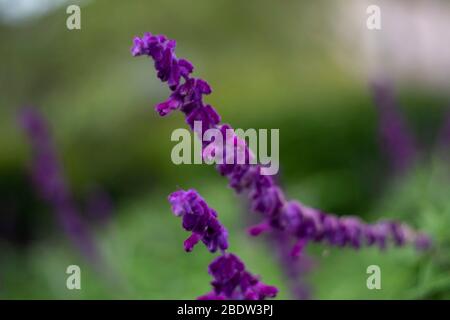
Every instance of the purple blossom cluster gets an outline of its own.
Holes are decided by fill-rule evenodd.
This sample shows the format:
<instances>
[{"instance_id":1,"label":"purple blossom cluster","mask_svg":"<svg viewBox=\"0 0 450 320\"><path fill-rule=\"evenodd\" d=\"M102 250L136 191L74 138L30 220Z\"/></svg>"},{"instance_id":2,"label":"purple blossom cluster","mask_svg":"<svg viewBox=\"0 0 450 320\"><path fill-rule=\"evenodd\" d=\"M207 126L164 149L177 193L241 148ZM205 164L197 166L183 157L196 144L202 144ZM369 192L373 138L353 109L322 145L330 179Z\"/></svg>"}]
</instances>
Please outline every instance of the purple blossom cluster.
<instances>
[{"instance_id":1,"label":"purple blossom cluster","mask_svg":"<svg viewBox=\"0 0 450 320\"><path fill-rule=\"evenodd\" d=\"M175 110L181 110L186 116L186 121L193 130L195 121L201 121L204 130L214 127L220 122L220 117L216 111L209 105L203 104L203 95L207 95L212 92L211 88L207 82L201 79L190 77L194 69L193 66L188 60L182 59L178 59L175 54L176 41L167 39L164 35L154 35L146 32L142 38L135 37L133 46L131 51L133 56L145 55L150 56L154 60L158 78L163 82L167 82L169 87L172 92L168 100L156 105L155 109L161 116L165 116Z\"/></svg>"},{"instance_id":2,"label":"purple blossom cluster","mask_svg":"<svg viewBox=\"0 0 450 320\"><path fill-rule=\"evenodd\" d=\"M285 230L298 239L292 250L291 254L294 256L300 255L304 247L309 241L318 242L325 242L330 245L342 247L347 246L357 249L363 246L377 246L381 249L385 249L388 243L391 242L398 246L409 244L413 244L419 249L427 249L430 245L430 241L428 237L423 234L416 233L411 228L404 224L392 221L380 221L374 224L367 224L356 217L339 217L304 205L297 201L285 202L279 213L279 219L275 220L276 226L270 221L266 221L249 229L250 235L258 235L275 227Z\"/></svg>"},{"instance_id":3,"label":"purple blossom cluster","mask_svg":"<svg viewBox=\"0 0 450 320\"><path fill-rule=\"evenodd\" d=\"M268 238L269 242L272 246L280 265L281 270L285 279L292 296L293 297L298 300L307 300L311 298L312 292L310 285L306 281L306 276L311 270L315 264L314 263L311 257L306 254L302 254L301 256L292 256L292 246L289 235L282 231L276 230Z\"/></svg>"},{"instance_id":4,"label":"purple blossom cluster","mask_svg":"<svg viewBox=\"0 0 450 320\"><path fill-rule=\"evenodd\" d=\"M420 249L427 249L432 242L426 235L416 232L404 224L391 221L382 221L371 225L364 223L356 217L340 217L304 205L297 201L287 201L282 191L275 181L273 177L261 174L262 167L257 164L239 164L235 162L217 165L217 170L229 180L229 184L236 192L247 194L252 210L262 214L264 218L263 222L249 229L249 233L255 236L263 232L275 229L285 232L296 239L296 243L292 249L292 256L298 256L308 242L325 242L332 245L356 248L375 245L384 249L390 241L399 246L413 244ZM180 110L185 113L187 122L193 129L192 119L202 122L202 127L206 129L215 128L222 130L232 127L226 124L220 124L220 118L214 108L203 103L202 96L211 93L211 87L203 80L190 77L193 70L192 64L182 59L178 59L175 54L175 40L169 40L164 36L156 36L146 33L142 38L136 37L131 51L134 56L147 55L154 59L158 76L163 82L167 81L172 92L169 100L157 105L156 109L161 115L165 115L174 110ZM409 154L413 150L411 145L401 154Z\"/></svg>"},{"instance_id":5,"label":"purple blossom cluster","mask_svg":"<svg viewBox=\"0 0 450 320\"><path fill-rule=\"evenodd\" d=\"M169 201L171 204L173 213L177 216L182 217L182 225L185 230L192 232L192 234L184 243L184 247L187 252L192 251L194 246L201 240L207 247L210 252L214 253L219 249L223 252L228 248L227 231L221 224L217 218L217 214L215 210L209 207L199 194L193 189L187 191L181 190L172 193L169 197Z\"/></svg>"},{"instance_id":6,"label":"purple blossom cluster","mask_svg":"<svg viewBox=\"0 0 450 320\"><path fill-rule=\"evenodd\" d=\"M30 108L24 108L19 115L19 120L23 128L26 133L31 146L33 155L32 170L32 180L37 193L46 201L51 205L62 228L71 241L80 251L86 258L92 262L97 262L99 255L90 232L82 220L63 176L59 160L56 154L51 135L46 122L42 115L36 109Z\"/></svg>"},{"instance_id":7,"label":"purple blossom cluster","mask_svg":"<svg viewBox=\"0 0 450 320\"><path fill-rule=\"evenodd\" d=\"M379 116L379 132L381 145L388 157L390 164L396 173L403 173L412 166L420 154L421 149L412 132L411 132L395 99L392 87L388 81L384 80L374 81L371 87L375 103ZM447 106L447 113L444 117L444 121L437 135L436 148L438 155L443 155L444 159L450 157L449 153L450 143L450 108Z\"/></svg>"},{"instance_id":8,"label":"purple blossom cluster","mask_svg":"<svg viewBox=\"0 0 450 320\"><path fill-rule=\"evenodd\" d=\"M225 229L218 220L216 211L208 206L204 200L194 189L186 191L180 190L173 193L168 197L173 213L183 218L183 226L187 231L191 231L192 235L185 241L184 246L185 250L189 252L198 241L202 240L210 252L215 252L219 247L222 252L209 266L208 270L213 279L212 283L213 290L205 295L198 298L202 300L223 300L227 299L256 300L261 300L271 297L275 297L278 291L276 287L269 286L260 281L259 277L253 275L247 271L243 262L236 256L230 253L225 252L228 247L228 235Z\"/></svg>"},{"instance_id":9,"label":"purple blossom cluster","mask_svg":"<svg viewBox=\"0 0 450 320\"><path fill-rule=\"evenodd\" d=\"M380 143L385 150L388 157L393 168L396 172L401 172L409 168L416 159L418 151L415 140L406 123L398 107L391 89L386 83L381 82L377 82L372 85L373 94L379 117L379 121Z\"/></svg>"},{"instance_id":10,"label":"purple blossom cluster","mask_svg":"<svg viewBox=\"0 0 450 320\"><path fill-rule=\"evenodd\" d=\"M259 277L257 277L246 271L244 263L236 256L230 253L225 253L214 260L209 266L208 270L214 279L212 282L213 289L214 290L198 298L201 300L223 300L227 299L238 300L262 300L275 297L278 291L276 287L267 285L260 281Z\"/></svg>"},{"instance_id":11,"label":"purple blossom cluster","mask_svg":"<svg viewBox=\"0 0 450 320\"><path fill-rule=\"evenodd\" d=\"M226 138L225 145L231 145L234 150L223 149L219 150L211 144L203 143L203 155L208 154L211 149L225 157L216 167L219 173L228 179L230 187L237 192L246 195L253 211L263 214L263 222L248 229L250 235L256 236L264 232L271 231L278 238L283 240L283 244L278 247L283 250L282 259L288 275L296 278L299 273L294 269L299 266L298 260L308 242L320 242L341 247L349 247L357 249L363 246L377 246L384 250L390 242L397 246L413 245L418 249L428 249L431 245L430 237L415 231L403 223L385 220L368 225L355 216L342 217L309 207L298 201L288 201L272 176L262 174L264 167L250 162L252 154L245 142L236 135L229 136L223 133L232 128L229 124L221 124L221 118L213 107L203 103L203 96L212 93L211 88L207 82L201 79L192 77L193 65L186 60L177 58L175 54L175 41L168 39L164 36L147 33L141 38L136 37L131 51L133 56L146 55L154 60L158 77L164 82L168 82L171 92L169 99L156 105L156 110L162 117L177 109L185 114L187 124L202 138L205 130L213 128L219 129ZM376 89L376 97L382 107L380 111L383 125L381 131L395 165L399 170L408 166L417 152L413 141L406 133L406 127L393 107L393 102L389 93L380 87ZM214 268L210 266L210 272L218 283L214 286L215 290L201 298L221 299L224 285L222 275L218 276ZM217 259L217 270L222 270L229 264L241 268L234 258L224 255ZM235 159L243 147L246 161L243 164ZM304 297L308 292L301 285L292 289ZM194 121L201 121L202 132L194 129ZM286 244L294 242L293 248L286 250ZM201 234L194 237L195 242L202 238ZM239 297L245 296L241 289ZM227 158L234 156L233 162ZM234 262L224 262L230 258ZM229 298L234 295L225 294Z\"/></svg>"}]
</instances>

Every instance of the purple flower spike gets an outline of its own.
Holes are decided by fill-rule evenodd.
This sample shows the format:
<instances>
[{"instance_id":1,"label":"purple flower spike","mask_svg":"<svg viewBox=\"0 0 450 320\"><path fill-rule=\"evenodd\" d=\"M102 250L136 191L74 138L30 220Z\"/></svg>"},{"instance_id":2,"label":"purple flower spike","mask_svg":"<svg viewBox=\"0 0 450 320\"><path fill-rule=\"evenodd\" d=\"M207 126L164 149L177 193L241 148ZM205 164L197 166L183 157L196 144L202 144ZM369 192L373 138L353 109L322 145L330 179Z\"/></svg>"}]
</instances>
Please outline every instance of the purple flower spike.
<instances>
[{"instance_id":1,"label":"purple flower spike","mask_svg":"<svg viewBox=\"0 0 450 320\"><path fill-rule=\"evenodd\" d=\"M379 124L380 136L382 145L390 159L391 164L394 170L398 172L402 172L412 165L417 155L417 149L414 137L408 128L396 103L392 92L387 84L381 83L375 83L372 87L373 93L379 116Z\"/></svg>"},{"instance_id":2,"label":"purple flower spike","mask_svg":"<svg viewBox=\"0 0 450 320\"><path fill-rule=\"evenodd\" d=\"M239 164L235 162L216 165L218 172L227 178L230 186L238 193L246 194L253 211L261 213L264 218L262 224L249 230L254 235L273 229L283 232L295 237L299 245L310 241L319 242L326 242L331 245L340 246L348 246L356 249L363 245L376 245L383 250L390 240L398 245L425 243L417 233L408 228L407 236L402 235L407 228L403 225L398 225L399 230L389 227L384 223L377 223L373 225L364 224L356 218L341 218L304 205L299 202L286 200L281 189L272 176L261 174L262 167L257 164ZM187 123L193 128L193 121L201 121L203 130L215 128L224 132L228 129L233 129L228 124L220 124L220 117L212 107L203 105L202 96L211 93L211 88L204 80L193 78L188 71L177 87L170 86L172 93L168 101L161 106L157 106L157 111L164 115L173 110L178 109L185 113ZM415 147L412 138L408 135L400 116L395 110L392 98L386 87L376 85L374 88L382 119L384 136L388 138L387 145L392 153L393 161L397 167L405 167L415 154ZM175 45L168 45L169 41L164 37L147 34L142 38L136 39L132 50L133 55L146 54L153 58L160 78L162 68L159 61L163 58L162 51L169 47L172 63L163 66L170 66L169 70L163 69L168 74L174 73L170 68L178 68L181 60L175 57L174 51ZM240 143L238 138L233 136L235 151L243 147L246 154L251 154L246 143ZM226 148L222 152L224 159L231 158ZM162 77L164 83L167 77Z\"/></svg>"},{"instance_id":3,"label":"purple flower spike","mask_svg":"<svg viewBox=\"0 0 450 320\"><path fill-rule=\"evenodd\" d=\"M216 252L219 248L222 252L228 248L228 237L226 229L221 225L217 218L217 213L211 208L209 208L207 204L195 190L192 189L187 191L181 190L175 192L170 195L168 199L171 204L173 213L177 216L182 217L183 221L182 223L185 230L192 232L192 234L184 243L185 251L189 252L193 250L194 246L201 240L207 247L210 252Z\"/></svg>"},{"instance_id":4,"label":"purple flower spike","mask_svg":"<svg viewBox=\"0 0 450 320\"><path fill-rule=\"evenodd\" d=\"M292 249L291 254L291 255L293 258L297 258L302 254L303 250L306 245L308 241L306 238L300 238L295 244Z\"/></svg>"},{"instance_id":5,"label":"purple flower spike","mask_svg":"<svg viewBox=\"0 0 450 320\"><path fill-rule=\"evenodd\" d=\"M220 122L220 118L217 112L211 106L203 104L203 95L207 95L212 92L211 88L207 82L201 79L189 77L194 69L193 65L186 59L178 59L174 52L176 44L174 40L170 40L161 35L154 35L146 32L142 38L136 37L131 50L133 56L147 55L154 60L158 78L163 82L167 82L172 93L168 100L156 105L155 109L162 117L175 110L179 109L186 114L186 120L190 127L194 128L194 121L201 121L204 130L214 127Z\"/></svg>"},{"instance_id":6,"label":"purple flower spike","mask_svg":"<svg viewBox=\"0 0 450 320\"><path fill-rule=\"evenodd\" d=\"M288 201L272 176L264 175L263 166L245 161L242 165L233 158L240 150L248 160L253 156L246 143L233 134L230 138L225 132L232 127L221 123L220 116L212 106L203 104L203 95L210 94L212 90L205 80L191 77L193 69L191 64L177 58L174 53L175 44L163 36L154 36L146 34L141 38L136 38L132 50L133 56L145 54L153 58L158 77L164 82L168 82L171 94L168 100L156 106L156 111L163 116L174 110L179 110L185 114L187 123L197 134L201 134L206 130L212 128L220 130L227 141L233 139L230 151L226 143L224 149L218 151L213 144L214 155L222 156L225 161L216 166L218 172L227 178L230 186L238 193L243 193L248 199L252 210L263 215L262 223L249 229L249 233L255 236L267 231L275 231L285 236L289 240L295 240L294 248L289 252L295 256L300 255L308 242L325 242L331 245L352 247L356 249L364 245L376 245L383 250L389 241L399 245L413 244L418 248L427 248L431 242L427 236L416 232L402 224L381 222L372 225L366 224L355 217L341 217L308 207L297 201ZM276 294L276 288L263 285L256 279L243 271L243 265L235 256L223 254L210 267L210 272L215 279L213 283L214 291L199 299L241 298L262 298ZM415 154L415 148L411 138L406 134L402 123L398 114L392 111L392 100L383 88L375 87L377 100L382 107L384 123L383 135L389 138L388 145L396 166L404 167ZM197 224L204 227L206 218L198 218L209 211L207 207L195 212L191 207L203 207L191 204L196 200L185 200L183 191L169 198L172 204L172 209L176 215L183 216L183 225L186 230L193 231ZM185 246L188 251L199 241L197 235L186 240ZM210 144L203 144L202 154L207 158L210 154ZM198 120L201 124L202 133L194 127ZM197 232L205 243L203 232ZM197 199L195 191L192 199ZM173 79L169 81L171 74Z\"/></svg>"},{"instance_id":7,"label":"purple flower spike","mask_svg":"<svg viewBox=\"0 0 450 320\"><path fill-rule=\"evenodd\" d=\"M294 254L291 243L292 237L287 233L280 231L276 231L270 235L270 242L275 251L280 263L281 269L283 272L285 279L293 297L299 300L311 299L311 288L305 280L306 274L311 271L314 264L311 258L305 254L298 255Z\"/></svg>"},{"instance_id":8,"label":"purple flower spike","mask_svg":"<svg viewBox=\"0 0 450 320\"><path fill-rule=\"evenodd\" d=\"M62 229L71 241L90 262L96 263L100 262L100 255L90 231L82 219L64 178L62 169L59 162L48 126L44 118L36 109L30 108L24 108L19 115L19 120L27 136L32 149L33 156L32 171L32 180L37 193L53 208L57 219Z\"/></svg>"},{"instance_id":9,"label":"purple flower spike","mask_svg":"<svg viewBox=\"0 0 450 320\"><path fill-rule=\"evenodd\" d=\"M214 299L253 300L261 300L275 297L278 291L276 287L270 286L263 283L259 280L259 278L246 271L244 263L239 258L233 254L227 253L216 258L209 266L209 272L214 280L212 281L213 291L205 295L197 298L201 300Z\"/></svg>"},{"instance_id":10,"label":"purple flower spike","mask_svg":"<svg viewBox=\"0 0 450 320\"><path fill-rule=\"evenodd\" d=\"M223 295L217 294L214 292L210 292L206 294L197 298L197 300L226 300L226 297Z\"/></svg>"},{"instance_id":11,"label":"purple flower spike","mask_svg":"<svg viewBox=\"0 0 450 320\"><path fill-rule=\"evenodd\" d=\"M431 248L432 246L432 242L430 238L427 235L423 234L418 234L415 239L415 245L417 250L427 250Z\"/></svg>"},{"instance_id":12,"label":"purple flower spike","mask_svg":"<svg viewBox=\"0 0 450 320\"><path fill-rule=\"evenodd\" d=\"M197 243L202 240L210 252L215 252L219 247L223 254L216 258L209 266L209 273L213 276L214 280L212 281L213 291L197 298L200 300L222 300L229 299L262 300L269 297L275 297L278 291L275 287L269 286L259 281L259 278L254 276L245 270L245 266L243 262L233 254L224 252L228 247L226 230L220 223L217 218L217 213L212 209L208 205L195 190L192 189L187 191L181 190L172 193L169 197L173 213L183 219L183 227L188 231L192 232L191 236L184 241L184 248L189 253Z\"/></svg>"},{"instance_id":13,"label":"purple flower spike","mask_svg":"<svg viewBox=\"0 0 450 320\"><path fill-rule=\"evenodd\" d=\"M249 235L253 236L257 236L260 235L260 234L268 231L272 229L271 228L270 225L266 222L265 221L261 223L250 227L247 231Z\"/></svg>"},{"instance_id":14,"label":"purple flower spike","mask_svg":"<svg viewBox=\"0 0 450 320\"><path fill-rule=\"evenodd\" d=\"M189 61L182 59L178 60L175 55L174 52L176 45L176 41L167 39L164 35L157 35L155 36L150 33L146 33L142 38L137 37L134 39L134 43L131 49L131 52L133 56L147 55L152 57L155 62L155 67L158 72L157 74L159 79L164 82L168 82L169 87L173 90L179 85L181 76L185 78L193 71L193 66Z\"/></svg>"}]
</instances>

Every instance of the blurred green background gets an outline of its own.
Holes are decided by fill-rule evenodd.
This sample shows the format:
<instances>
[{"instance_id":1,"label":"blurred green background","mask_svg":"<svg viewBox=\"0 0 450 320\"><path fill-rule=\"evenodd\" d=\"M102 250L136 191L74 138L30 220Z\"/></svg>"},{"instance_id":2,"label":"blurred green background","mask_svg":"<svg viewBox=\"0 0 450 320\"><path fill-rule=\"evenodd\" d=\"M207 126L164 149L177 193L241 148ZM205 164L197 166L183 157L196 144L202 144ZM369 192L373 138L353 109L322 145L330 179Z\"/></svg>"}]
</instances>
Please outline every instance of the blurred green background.
<instances>
[{"instance_id":1,"label":"blurred green background","mask_svg":"<svg viewBox=\"0 0 450 320\"><path fill-rule=\"evenodd\" d=\"M66 6L75 2L43 2L32 14L16 18L13 1L2 1L0 33L0 298L92 299L192 299L210 290L207 265L214 257L201 247L188 254L183 251L182 242L187 235L170 211L166 195L179 188L196 188L219 214L230 235L230 249L243 259L253 273L260 274L266 283L280 287L279 298L290 299L289 290L270 246L261 238L249 238L244 231L250 220L243 204L210 165L175 166L170 159L170 132L185 125L181 113L160 119L153 109L155 104L166 99L169 92L156 78L152 62L145 58L132 58L129 51L133 37L146 31L165 34L178 42L177 54L194 62L196 75L205 79L213 86L213 94L206 98L220 112L223 120L237 128L280 128L281 183L290 197L330 212L358 215L370 222L385 218L401 219L433 236L436 247L428 253L417 253L412 248L392 249L384 252L374 249L337 249L319 245L308 246L308 254L315 260L315 267L300 280L311 285L314 299L450 299L450 210L448 164L434 152L433 145L443 120L449 91L422 86L418 81L395 83L395 93L417 138L424 147L419 163L401 176L393 176L378 143L376 111L369 87L370 76L364 75L359 64L344 64L338 57L347 49L336 34L337 13L346 9L346 1L338 1L332 6L326 1L307 2L290 0L105 1L81 1L81 30L67 30ZM99 186L111 196L114 208L107 223L91 226L104 257L108 272L95 271L70 244L55 221L51 208L36 196L29 180L30 148L16 121L17 110L24 105L33 105L43 112L50 123L67 178L83 213L84 200L93 186ZM80 265L82 272L82 290L67 290L65 270L71 264ZM368 290L366 268L373 264L380 265L382 273L382 290ZM363 29L366 15L362 10L361 15Z\"/></svg>"}]
</instances>

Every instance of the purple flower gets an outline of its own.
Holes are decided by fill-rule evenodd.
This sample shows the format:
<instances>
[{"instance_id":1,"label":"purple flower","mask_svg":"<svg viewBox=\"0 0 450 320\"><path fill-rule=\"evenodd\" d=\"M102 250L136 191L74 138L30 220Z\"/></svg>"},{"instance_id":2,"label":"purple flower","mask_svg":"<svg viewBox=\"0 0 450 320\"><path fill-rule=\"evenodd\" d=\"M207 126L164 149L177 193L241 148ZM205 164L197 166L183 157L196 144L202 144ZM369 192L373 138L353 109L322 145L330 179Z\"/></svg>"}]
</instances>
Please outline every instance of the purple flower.
<instances>
[{"instance_id":1,"label":"purple flower","mask_svg":"<svg viewBox=\"0 0 450 320\"><path fill-rule=\"evenodd\" d=\"M280 263L281 269L286 279L289 288L293 297L299 300L311 299L311 288L304 280L305 275L310 271L313 266L313 263L311 258L305 254L299 255L293 255L291 242L292 238L288 233L281 231L275 231L271 234L270 243L273 247L278 259Z\"/></svg>"},{"instance_id":2,"label":"purple flower","mask_svg":"<svg viewBox=\"0 0 450 320\"><path fill-rule=\"evenodd\" d=\"M247 163L239 164L235 161L231 163L220 164L216 167L220 174L228 178L229 184L236 192L246 194L253 210L260 213L264 216L263 222L256 227L251 229L251 233L255 235L273 229L287 232L296 238L296 244L293 249L293 255L299 255L302 249L309 241L320 242L326 242L331 245L358 248L363 245L377 245L381 248L385 247L389 241L402 245L409 244L429 244L430 240L423 235L417 233L403 225L392 222L396 227L389 227L384 223L377 223L373 225L365 224L357 218L348 217L341 218L304 205L299 202L287 201L281 190L272 176L262 175L262 166ZM158 110L172 110L179 109L185 113L188 124L192 127L192 118L201 121L203 129L216 128L222 131L232 127L219 124L220 118L217 113L211 106L205 107L202 101L202 95L211 93L211 88L202 80L198 86L200 79L191 78L190 72L183 75L184 81L177 86L169 86L173 92L166 107L157 107ZM410 159L415 152L413 144L405 134L396 114L391 110L392 102L390 96L384 91L376 87L377 98L383 108L383 116L386 124L384 131L386 136L392 139L388 144L391 151L396 152L395 161L398 166L404 166L406 159ZM158 53L170 42L163 36L152 36L147 34L142 38L136 38L132 51L134 55L145 54L153 57L160 79L162 55ZM172 74L171 68L179 68L179 61L176 57L173 50L175 46L170 45L171 59L170 67L163 70L167 74ZM235 151L244 146L237 143L237 138L231 137L235 141L234 146ZM226 149L223 153L225 158L231 157ZM160 48L150 50L151 46ZM428 241L421 240L424 236ZM168 77L162 77L163 82ZM245 152L250 154L249 150Z\"/></svg>"},{"instance_id":3,"label":"purple flower","mask_svg":"<svg viewBox=\"0 0 450 320\"><path fill-rule=\"evenodd\" d=\"M98 261L99 255L92 238L92 236L81 218L64 179L58 158L56 154L51 136L46 122L42 115L36 110L32 108L23 108L19 116L19 120L28 137L29 142L32 148L33 155L32 172L32 180L38 194L51 205L62 228L74 245L92 262Z\"/></svg>"},{"instance_id":4,"label":"purple flower","mask_svg":"<svg viewBox=\"0 0 450 320\"><path fill-rule=\"evenodd\" d=\"M226 229L221 225L217 218L217 214L215 210L209 207L199 194L194 190L192 189L187 191L181 190L175 192L170 195L168 199L171 204L173 213L177 216L182 217L182 225L185 230L192 232L192 235L185 241L184 246L185 250L188 252L192 251L194 246L201 240L207 247L210 252L216 252L218 248L223 251L228 248L228 237Z\"/></svg>"},{"instance_id":5,"label":"purple flower","mask_svg":"<svg viewBox=\"0 0 450 320\"><path fill-rule=\"evenodd\" d=\"M174 52L176 44L175 40L168 40L164 35L154 35L146 32L142 38L135 37L131 51L133 56L148 55L154 60L158 78L164 82L168 82L169 87L172 92L168 100L156 105L155 109L162 117L178 109L185 113L187 122L193 130L194 125L194 121L201 121L203 130L206 130L215 126L220 122L220 117L216 111L209 105L203 104L203 95L207 95L212 92L211 88L207 82L201 79L189 77L193 70L193 65L188 61L184 59L178 59ZM180 82L184 79L183 83Z\"/></svg>"},{"instance_id":6,"label":"purple flower","mask_svg":"<svg viewBox=\"0 0 450 320\"><path fill-rule=\"evenodd\" d=\"M398 172L402 172L412 165L417 155L417 148L412 134L409 130L396 103L391 90L387 84L379 82L381 83L374 83L372 87L373 93L379 116L379 128L382 147L385 149L394 170Z\"/></svg>"},{"instance_id":7,"label":"purple flower","mask_svg":"<svg viewBox=\"0 0 450 320\"><path fill-rule=\"evenodd\" d=\"M275 287L267 285L261 282L258 277L253 275L247 271L243 262L236 256L230 253L226 253L216 258L209 266L209 273L214 279L211 283L213 287L213 291L203 296L199 297L200 300L221 299L246 300L263 300L263 299L275 297L278 291L279 290Z\"/></svg>"},{"instance_id":8,"label":"purple flower","mask_svg":"<svg viewBox=\"0 0 450 320\"><path fill-rule=\"evenodd\" d=\"M160 80L167 83L172 90L178 87L181 77L186 78L193 70L193 66L189 61L182 59L177 59L174 53L176 41L167 39L164 35L153 36L151 33L146 33L142 38L136 37L134 40L134 44L131 50L133 56L148 55L154 59L155 63L155 67L158 72L157 75Z\"/></svg>"},{"instance_id":9,"label":"purple flower","mask_svg":"<svg viewBox=\"0 0 450 320\"><path fill-rule=\"evenodd\" d=\"M277 293L277 288L266 285L257 278L245 270L245 266L242 261L234 255L225 252L228 247L226 230L217 219L217 212L211 209L208 205L196 191L191 189L187 191L181 190L175 192L168 196L171 204L173 213L177 216L182 217L184 229L192 232L191 236L183 243L186 251L190 252L198 241L202 240L210 252L215 252L219 247L223 254L216 258L209 266L209 273L213 276L214 280L212 281L213 291L198 298L201 300L216 300L233 299L260 300L270 297L274 297Z\"/></svg>"}]
</instances>

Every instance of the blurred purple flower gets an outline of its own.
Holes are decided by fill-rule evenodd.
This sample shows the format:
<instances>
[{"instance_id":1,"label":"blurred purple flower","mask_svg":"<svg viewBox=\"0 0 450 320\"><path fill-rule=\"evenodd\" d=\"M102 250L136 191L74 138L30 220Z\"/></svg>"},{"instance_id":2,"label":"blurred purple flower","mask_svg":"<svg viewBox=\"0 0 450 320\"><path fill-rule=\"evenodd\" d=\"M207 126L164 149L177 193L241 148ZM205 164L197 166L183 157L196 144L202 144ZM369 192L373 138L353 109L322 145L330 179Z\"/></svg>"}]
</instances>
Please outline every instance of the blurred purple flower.
<instances>
[{"instance_id":1,"label":"blurred purple flower","mask_svg":"<svg viewBox=\"0 0 450 320\"><path fill-rule=\"evenodd\" d=\"M293 239L292 235L282 230L273 230L266 239L265 239L270 249L270 253L274 255L279 265L288 289L289 288L292 298L299 300L304 300L311 299L311 288L306 281L307 274L311 271L313 266L312 259L305 253L298 256L293 256L292 253ZM241 220L244 220L246 225L254 225L256 216L246 214L248 210L248 205L243 202L243 207ZM264 223L256 227L252 228L256 235L270 227ZM276 178L278 182L279 175ZM259 226L260 230L256 230Z\"/></svg>"},{"instance_id":2,"label":"blurred purple flower","mask_svg":"<svg viewBox=\"0 0 450 320\"><path fill-rule=\"evenodd\" d=\"M426 248L430 245L430 241L426 236L415 232L405 225L393 222L380 222L373 225L365 224L356 217L338 217L304 205L299 202L286 200L280 188L276 183L272 176L263 175L260 170L264 169L259 165L237 164L235 160L234 164L219 164L217 168L220 174L228 178L230 186L237 192L246 194L253 210L262 214L264 218L262 223L250 229L250 234L255 235L274 229L287 232L297 239L291 255L298 256L303 248L309 241L320 242L326 242L331 245L342 246L349 246L355 248L365 245L377 245L384 249L388 242L393 242L398 245L413 244L420 248ZM204 80L189 77L192 69L182 75L186 82L181 83L179 77L169 83L169 88L178 95L176 99L171 96L170 108L162 108L169 111L180 109L192 127L190 119L194 116L202 122L202 129L216 128L223 130L231 127L227 124L219 125L220 118L215 110L209 105L205 106L202 101L202 95L212 92ZM169 80L171 74L175 73L171 68L180 69L179 60L174 54L175 42L167 39L163 36L154 36L147 33L141 38L135 38L132 50L133 55L147 54L154 59L159 78L164 82ZM405 158L412 154L413 149L412 145L405 148L399 145L401 149L400 155ZM208 88L208 90L194 89L192 83L200 83L200 88ZM397 131L397 127L389 122L388 131ZM164 56L170 56L170 63L166 62ZM230 139L239 140L235 135ZM386 97L380 93L380 99ZM240 147L238 143L234 144L236 148ZM204 116L197 117L198 113ZM189 83L188 88L183 87ZM390 100L386 98L389 106ZM166 52L163 56L161 52Z\"/></svg>"},{"instance_id":3,"label":"blurred purple flower","mask_svg":"<svg viewBox=\"0 0 450 320\"><path fill-rule=\"evenodd\" d=\"M392 90L388 84L380 81L372 84L372 89L375 102L379 116L379 122L380 142L388 157L395 172L403 172L412 165L416 158L418 151L414 137L408 128L395 100Z\"/></svg>"},{"instance_id":4,"label":"blurred purple flower","mask_svg":"<svg viewBox=\"0 0 450 320\"><path fill-rule=\"evenodd\" d=\"M202 198L195 190L192 189L187 191L181 190L175 192L170 195L168 199L171 204L173 213L177 216L182 217L183 223L183 228L188 231L192 232L192 234L184 243L184 247L187 252L192 251L194 246L201 240L207 247L210 252L216 252L219 248L222 252L228 248L228 237L226 229L221 224L218 220L216 211L208 206L206 202Z\"/></svg>"},{"instance_id":5,"label":"blurred purple flower","mask_svg":"<svg viewBox=\"0 0 450 320\"><path fill-rule=\"evenodd\" d=\"M62 228L71 241L87 259L93 262L97 261L99 256L90 232L82 220L74 202L64 179L58 158L55 151L51 135L47 124L43 116L35 108L23 108L19 115L19 120L27 136L32 149L33 158L32 169L32 181L38 194L51 205Z\"/></svg>"},{"instance_id":6,"label":"blurred purple flower","mask_svg":"<svg viewBox=\"0 0 450 320\"><path fill-rule=\"evenodd\" d=\"M312 268L313 264L311 258L304 253L299 256L293 256L292 253L291 236L283 231L276 230L271 234L270 241L274 249L275 254L276 254L288 286L294 299L305 300L311 299L311 288L305 281L304 277Z\"/></svg>"}]
</instances>

